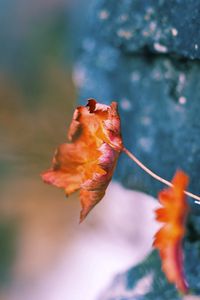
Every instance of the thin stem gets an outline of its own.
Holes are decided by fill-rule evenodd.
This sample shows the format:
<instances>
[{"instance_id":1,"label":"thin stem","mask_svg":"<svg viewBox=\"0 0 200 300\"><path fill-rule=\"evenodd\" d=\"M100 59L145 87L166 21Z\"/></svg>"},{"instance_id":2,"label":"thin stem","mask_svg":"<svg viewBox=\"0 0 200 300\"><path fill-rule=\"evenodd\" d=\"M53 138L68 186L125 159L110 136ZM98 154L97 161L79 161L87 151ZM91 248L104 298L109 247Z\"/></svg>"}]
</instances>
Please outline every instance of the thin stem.
<instances>
[{"instance_id":1,"label":"thin stem","mask_svg":"<svg viewBox=\"0 0 200 300\"><path fill-rule=\"evenodd\" d=\"M132 160L141 168L147 173L155 179L159 181L168 186L172 187L173 185L172 183L159 176L148 168L127 149L124 146L122 150L122 151L129 156L130 159ZM198 201L195 201L195 203L200 204L200 196L198 196L190 192L186 191L184 191L184 194Z\"/></svg>"}]
</instances>

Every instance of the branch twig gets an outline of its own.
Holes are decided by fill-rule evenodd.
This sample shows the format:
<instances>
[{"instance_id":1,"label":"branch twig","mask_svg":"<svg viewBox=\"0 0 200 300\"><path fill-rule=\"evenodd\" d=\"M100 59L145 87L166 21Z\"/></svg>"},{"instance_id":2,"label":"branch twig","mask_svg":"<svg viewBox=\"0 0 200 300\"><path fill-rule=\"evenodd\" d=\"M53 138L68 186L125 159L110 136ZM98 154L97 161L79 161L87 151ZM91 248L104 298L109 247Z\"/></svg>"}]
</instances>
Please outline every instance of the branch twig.
<instances>
[{"instance_id":1,"label":"branch twig","mask_svg":"<svg viewBox=\"0 0 200 300\"><path fill-rule=\"evenodd\" d=\"M172 187L173 185L172 183L166 180L155 173L148 168L127 149L124 146L122 150L126 155L128 155L131 160L132 160L141 168L147 173L155 179L159 181L168 186ZM196 200L195 203L200 204L200 196L198 196L190 192L186 191L184 191L184 194Z\"/></svg>"}]
</instances>

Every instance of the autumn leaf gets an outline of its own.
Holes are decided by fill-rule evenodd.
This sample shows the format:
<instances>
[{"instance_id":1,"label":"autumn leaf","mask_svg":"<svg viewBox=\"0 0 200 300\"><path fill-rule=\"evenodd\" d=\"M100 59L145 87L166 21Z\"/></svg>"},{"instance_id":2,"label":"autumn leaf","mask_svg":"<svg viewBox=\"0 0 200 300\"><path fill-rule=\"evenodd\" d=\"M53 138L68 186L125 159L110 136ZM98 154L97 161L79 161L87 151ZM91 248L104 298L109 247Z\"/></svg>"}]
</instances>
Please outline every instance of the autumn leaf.
<instances>
[{"instance_id":1,"label":"autumn leaf","mask_svg":"<svg viewBox=\"0 0 200 300\"><path fill-rule=\"evenodd\" d=\"M164 190L159 193L159 201L162 206L155 211L156 215L156 220L163 223L163 225L160 230L156 233L154 242L154 246L158 249L162 262L162 269L166 275L167 279L172 283L176 285L177 289L184 293L188 292L188 285L185 278L183 267L183 258L182 241L184 237L185 233L185 223L189 208L183 191L187 188L188 182L188 177L185 173L181 171L177 171L172 181L173 186Z\"/></svg>"},{"instance_id":2,"label":"autumn leaf","mask_svg":"<svg viewBox=\"0 0 200 300\"><path fill-rule=\"evenodd\" d=\"M120 131L120 119L117 110L117 103L112 102L110 106L98 103L93 99L89 99L87 105L78 107L75 111L68 133L68 143L61 144L56 151L53 160L51 168L42 174L42 177L45 182L65 190L66 196L78 190L80 191L80 200L82 208L79 221L83 221L92 208L103 198L107 187L112 177L116 164L118 158L122 148L122 141Z\"/></svg>"}]
</instances>

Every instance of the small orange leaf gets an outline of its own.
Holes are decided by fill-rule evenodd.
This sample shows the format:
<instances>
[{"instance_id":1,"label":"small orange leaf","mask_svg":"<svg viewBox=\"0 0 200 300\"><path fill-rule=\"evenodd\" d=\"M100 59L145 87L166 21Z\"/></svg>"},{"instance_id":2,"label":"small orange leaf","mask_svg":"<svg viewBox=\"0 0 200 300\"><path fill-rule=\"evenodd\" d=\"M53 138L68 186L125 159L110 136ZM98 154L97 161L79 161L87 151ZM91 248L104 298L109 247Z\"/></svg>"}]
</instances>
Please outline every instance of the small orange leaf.
<instances>
[{"instance_id":1,"label":"small orange leaf","mask_svg":"<svg viewBox=\"0 0 200 300\"><path fill-rule=\"evenodd\" d=\"M162 269L166 275L167 279L172 283L176 285L177 289L184 293L188 292L188 285L185 278L183 267L183 261L182 240L185 234L185 223L189 208L184 193L184 191L187 187L189 181L188 177L185 173L181 171L177 171L172 181L173 186L164 190L159 193L159 200L162 206L162 207L155 211L156 215L156 220L160 222L164 223L160 230L156 233L154 243L153 245L158 249L162 262Z\"/></svg>"},{"instance_id":2,"label":"small orange leaf","mask_svg":"<svg viewBox=\"0 0 200 300\"><path fill-rule=\"evenodd\" d=\"M112 102L110 106L98 103L94 99L90 99L87 105L78 107L75 111L68 133L68 138L70 143L65 143L59 146L54 156L51 168L42 174L42 177L45 182L65 190L66 196L80 189L80 199L82 208L79 221L83 221L92 208L103 198L106 189L112 177L117 160L122 148L122 142L120 130L120 119L117 110L117 103Z\"/></svg>"}]
</instances>

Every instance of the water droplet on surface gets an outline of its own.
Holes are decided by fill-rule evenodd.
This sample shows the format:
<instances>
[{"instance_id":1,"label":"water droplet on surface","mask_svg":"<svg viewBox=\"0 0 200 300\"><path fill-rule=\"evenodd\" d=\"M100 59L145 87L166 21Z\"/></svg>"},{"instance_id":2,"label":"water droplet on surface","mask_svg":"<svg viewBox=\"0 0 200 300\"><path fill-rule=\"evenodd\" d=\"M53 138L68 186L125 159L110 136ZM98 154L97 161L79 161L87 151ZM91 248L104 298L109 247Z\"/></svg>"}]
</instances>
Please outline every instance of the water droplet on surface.
<instances>
[{"instance_id":1,"label":"water droplet on surface","mask_svg":"<svg viewBox=\"0 0 200 300\"><path fill-rule=\"evenodd\" d=\"M132 107L132 105L129 99L125 98L122 98L120 102L120 106L123 110L128 111L130 111Z\"/></svg>"},{"instance_id":2,"label":"water droplet on surface","mask_svg":"<svg viewBox=\"0 0 200 300\"><path fill-rule=\"evenodd\" d=\"M154 49L159 52L163 53L167 53L168 52L168 48L165 46L159 43L154 43Z\"/></svg>"},{"instance_id":3,"label":"water droplet on surface","mask_svg":"<svg viewBox=\"0 0 200 300\"><path fill-rule=\"evenodd\" d=\"M109 15L110 15L108 11L106 10L102 10L100 11L98 17L99 15L99 19L104 20L108 19Z\"/></svg>"},{"instance_id":4,"label":"water droplet on surface","mask_svg":"<svg viewBox=\"0 0 200 300\"><path fill-rule=\"evenodd\" d=\"M133 35L134 34L130 31L122 29L119 29L117 32L117 34L118 36L123 38L127 40L129 40Z\"/></svg>"},{"instance_id":5,"label":"water droplet on surface","mask_svg":"<svg viewBox=\"0 0 200 300\"><path fill-rule=\"evenodd\" d=\"M172 28L171 31L172 34L175 38L178 34L178 30L176 28Z\"/></svg>"},{"instance_id":6,"label":"water droplet on surface","mask_svg":"<svg viewBox=\"0 0 200 300\"><path fill-rule=\"evenodd\" d=\"M186 104L187 100L186 97L182 96L181 97L180 96L178 100L179 104L183 105Z\"/></svg>"}]
</instances>

